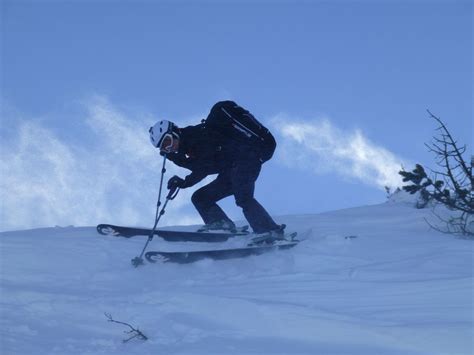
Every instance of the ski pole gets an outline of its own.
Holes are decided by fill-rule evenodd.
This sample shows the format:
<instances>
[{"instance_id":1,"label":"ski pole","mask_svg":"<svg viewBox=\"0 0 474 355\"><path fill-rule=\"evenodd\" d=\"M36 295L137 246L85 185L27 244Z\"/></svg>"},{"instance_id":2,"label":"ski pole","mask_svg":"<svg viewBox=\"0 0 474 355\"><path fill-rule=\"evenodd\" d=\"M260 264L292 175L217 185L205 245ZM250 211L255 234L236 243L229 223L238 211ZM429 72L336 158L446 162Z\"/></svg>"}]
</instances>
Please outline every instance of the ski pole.
<instances>
[{"instance_id":1,"label":"ski pole","mask_svg":"<svg viewBox=\"0 0 474 355\"><path fill-rule=\"evenodd\" d=\"M149 236L147 241L139 257L135 257L132 261L132 265L136 267L140 265L144 264L143 257L143 256L148 245L153 238L156 227L158 223L161 218L165 213L165 210L167 205L169 201L174 199L177 195L179 191L179 188L174 188L170 189L169 193L155 223L155 225L150 236Z\"/></svg>"},{"instance_id":2,"label":"ski pole","mask_svg":"<svg viewBox=\"0 0 474 355\"><path fill-rule=\"evenodd\" d=\"M165 163L166 165L167 156L168 155L164 154L163 164L162 167L161 174L159 191L157 204L155 216L155 223L152 231L150 235L152 239L157 224L158 214L159 209L161 204L162 188L163 186L164 176L166 172Z\"/></svg>"},{"instance_id":3,"label":"ski pole","mask_svg":"<svg viewBox=\"0 0 474 355\"><path fill-rule=\"evenodd\" d=\"M166 172L165 163L166 165L167 156L165 153L164 156L161 174L159 191L156 209L154 226L148 238L148 240L140 256L133 259L132 260L132 264L136 267L139 265L143 264L143 260L142 257L145 249L149 242L152 240L161 215L159 215L159 209L161 205L161 199L164 176Z\"/></svg>"}]
</instances>

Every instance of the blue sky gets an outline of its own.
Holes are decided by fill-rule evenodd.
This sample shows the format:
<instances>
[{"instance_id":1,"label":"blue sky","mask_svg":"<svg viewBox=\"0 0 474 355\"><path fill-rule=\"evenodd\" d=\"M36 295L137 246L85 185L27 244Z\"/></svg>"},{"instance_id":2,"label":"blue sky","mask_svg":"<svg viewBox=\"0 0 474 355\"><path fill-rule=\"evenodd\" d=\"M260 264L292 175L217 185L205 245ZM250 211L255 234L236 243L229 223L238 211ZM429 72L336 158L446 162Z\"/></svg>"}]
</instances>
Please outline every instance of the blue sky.
<instances>
[{"instance_id":1,"label":"blue sky","mask_svg":"<svg viewBox=\"0 0 474 355\"><path fill-rule=\"evenodd\" d=\"M147 127L160 119L174 120L180 125L196 123L207 114L213 103L223 99L233 99L251 111L275 132L279 145L275 158L265 166L257 186L257 196L273 215L311 213L381 202L385 199L384 185L397 186L397 168L419 162L431 167L435 165L423 143L430 140L436 126L428 118L426 108L441 117L461 143L472 144L472 4L468 1L291 1L149 1L145 2L117 1L3 1L1 11L2 32L1 93L2 218L0 229L56 225L89 225L105 222L147 225L153 223L160 159L147 139ZM199 219L189 203L190 191L185 191L172 205L165 224L198 223ZM243 218L231 198L222 203L233 218ZM169 174L186 175L186 171L170 168Z\"/></svg>"}]
</instances>

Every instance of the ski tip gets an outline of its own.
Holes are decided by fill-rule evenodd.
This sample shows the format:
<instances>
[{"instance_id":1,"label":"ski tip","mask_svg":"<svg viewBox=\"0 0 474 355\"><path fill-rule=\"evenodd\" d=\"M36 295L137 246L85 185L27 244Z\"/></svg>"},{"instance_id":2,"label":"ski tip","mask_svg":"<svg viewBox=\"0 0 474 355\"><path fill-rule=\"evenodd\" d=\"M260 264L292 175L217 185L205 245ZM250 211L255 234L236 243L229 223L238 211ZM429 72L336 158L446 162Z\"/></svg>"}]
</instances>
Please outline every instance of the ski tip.
<instances>
[{"instance_id":1,"label":"ski tip","mask_svg":"<svg viewBox=\"0 0 474 355\"><path fill-rule=\"evenodd\" d=\"M97 225L96 229L99 234L105 235L109 235L113 234L114 230L113 229L110 225L104 224L100 224L98 225Z\"/></svg>"},{"instance_id":2,"label":"ski tip","mask_svg":"<svg viewBox=\"0 0 474 355\"><path fill-rule=\"evenodd\" d=\"M165 263L171 260L170 259L170 258L162 254L165 254L160 252L154 252L152 251L150 252L145 253L145 257L148 262L153 263Z\"/></svg>"}]
</instances>

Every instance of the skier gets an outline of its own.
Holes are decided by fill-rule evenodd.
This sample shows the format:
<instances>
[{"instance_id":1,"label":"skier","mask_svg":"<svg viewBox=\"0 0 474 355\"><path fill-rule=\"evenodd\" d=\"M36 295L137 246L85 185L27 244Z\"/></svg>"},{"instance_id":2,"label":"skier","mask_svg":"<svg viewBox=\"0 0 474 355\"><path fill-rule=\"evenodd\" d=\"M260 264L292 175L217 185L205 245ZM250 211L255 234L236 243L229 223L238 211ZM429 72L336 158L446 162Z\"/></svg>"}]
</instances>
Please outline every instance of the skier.
<instances>
[{"instance_id":1,"label":"skier","mask_svg":"<svg viewBox=\"0 0 474 355\"><path fill-rule=\"evenodd\" d=\"M236 225L215 202L233 194L237 206L241 207L244 215L255 233L275 238L283 238L285 225L278 225L254 197L254 188L263 163L271 158L276 147L275 139L269 131L249 112L232 101L220 101L213 106L207 118L197 125L180 128L170 121L160 121L149 129L150 139L154 147L160 149L160 153L179 166L191 170L190 174L183 179L174 175L168 182L168 188L187 188L193 186L210 174L218 174L215 180L194 192L191 199L205 224L199 231L223 230L236 231Z\"/></svg>"}]
</instances>

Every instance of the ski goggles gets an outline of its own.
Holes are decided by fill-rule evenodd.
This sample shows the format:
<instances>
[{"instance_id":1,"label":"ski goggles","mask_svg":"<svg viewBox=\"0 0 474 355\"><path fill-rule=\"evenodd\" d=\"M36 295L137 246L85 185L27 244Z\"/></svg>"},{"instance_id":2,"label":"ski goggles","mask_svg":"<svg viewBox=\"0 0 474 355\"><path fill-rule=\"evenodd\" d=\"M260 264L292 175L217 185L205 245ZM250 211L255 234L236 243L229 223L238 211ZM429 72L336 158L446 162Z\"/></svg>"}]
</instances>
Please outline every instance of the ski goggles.
<instances>
[{"instance_id":1,"label":"ski goggles","mask_svg":"<svg viewBox=\"0 0 474 355\"><path fill-rule=\"evenodd\" d=\"M175 140L177 140L176 136L175 138L171 133L166 133L163 137L159 146L159 149L167 153L171 153L175 142Z\"/></svg>"}]
</instances>

